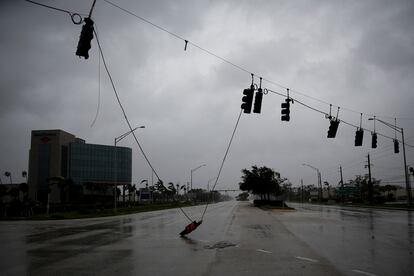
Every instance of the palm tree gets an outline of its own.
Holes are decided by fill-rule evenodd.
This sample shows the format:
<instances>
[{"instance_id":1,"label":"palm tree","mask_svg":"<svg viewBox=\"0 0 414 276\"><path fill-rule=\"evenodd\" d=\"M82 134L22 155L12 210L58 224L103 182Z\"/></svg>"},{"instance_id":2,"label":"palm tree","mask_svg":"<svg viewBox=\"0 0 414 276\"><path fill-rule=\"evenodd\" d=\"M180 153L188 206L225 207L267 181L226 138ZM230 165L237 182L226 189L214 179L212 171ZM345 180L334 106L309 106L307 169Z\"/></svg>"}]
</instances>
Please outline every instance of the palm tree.
<instances>
[{"instance_id":1,"label":"palm tree","mask_svg":"<svg viewBox=\"0 0 414 276\"><path fill-rule=\"evenodd\" d=\"M133 202L135 207L135 201L136 203L135 197L137 189L136 190L136 186L137 185L133 184L131 189L133 196Z\"/></svg>"},{"instance_id":2,"label":"palm tree","mask_svg":"<svg viewBox=\"0 0 414 276\"><path fill-rule=\"evenodd\" d=\"M130 184L127 184L128 196L128 204L130 204L131 200L131 193L133 193L132 184L128 183Z\"/></svg>"},{"instance_id":3,"label":"palm tree","mask_svg":"<svg viewBox=\"0 0 414 276\"><path fill-rule=\"evenodd\" d=\"M22 171L22 177L26 179L26 183L28 181L27 178L27 174L28 176L27 171Z\"/></svg>"},{"instance_id":4,"label":"palm tree","mask_svg":"<svg viewBox=\"0 0 414 276\"><path fill-rule=\"evenodd\" d=\"M5 176L10 178L10 184L12 184L12 177L10 172L8 171L7 170L4 174Z\"/></svg>"}]
</instances>

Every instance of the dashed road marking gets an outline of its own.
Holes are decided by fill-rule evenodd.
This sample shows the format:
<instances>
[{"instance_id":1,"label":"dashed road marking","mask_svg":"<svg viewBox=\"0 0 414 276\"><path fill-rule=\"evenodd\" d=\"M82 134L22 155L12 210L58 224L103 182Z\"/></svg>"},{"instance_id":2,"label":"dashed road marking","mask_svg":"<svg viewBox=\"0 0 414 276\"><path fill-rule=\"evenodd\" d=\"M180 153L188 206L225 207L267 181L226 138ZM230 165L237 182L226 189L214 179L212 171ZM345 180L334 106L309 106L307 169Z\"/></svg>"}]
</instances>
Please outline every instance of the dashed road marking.
<instances>
[{"instance_id":1,"label":"dashed road marking","mask_svg":"<svg viewBox=\"0 0 414 276\"><path fill-rule=\"evenodd\" d=\"M352 269L353 272L369 276L377 276L379 275L375 274L359 270L354 269L353 271Z\"/></svg>"},{"instance_id":2,"label":"dashed road marking","mask_svg":"<svg viewBox=\"0 0 414 276\"><path fill-rule=\"evenodd\" d=\"M301 260L303 260L315 263L320 261L317 261L319 260L304 257L298 256L294 257Z\"/></svg>"},{"instance_id":3,"label":"dashed road marking","mask_svg":"<svg viewBox=\"0 0 414 276\"><path fill-rule=\"evenodd\" d=\"M261 249L256 249L256 251L270 254L273 252Z\"/></svg>"}]
</instances>

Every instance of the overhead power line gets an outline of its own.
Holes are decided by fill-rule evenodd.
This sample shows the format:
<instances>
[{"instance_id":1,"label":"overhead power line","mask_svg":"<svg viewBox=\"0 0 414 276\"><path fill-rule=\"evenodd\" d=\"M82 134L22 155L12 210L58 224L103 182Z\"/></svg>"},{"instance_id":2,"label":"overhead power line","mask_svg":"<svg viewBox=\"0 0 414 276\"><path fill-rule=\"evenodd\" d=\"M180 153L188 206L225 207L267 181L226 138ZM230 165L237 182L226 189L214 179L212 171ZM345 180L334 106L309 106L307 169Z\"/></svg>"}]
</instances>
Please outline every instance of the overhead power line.
<instances>
[{"instance_id":1,"label":"overhead power line","mask_svg":"<svg viewBox=\"0 0 414 276\"><path fill-rule=\"evenodd\" d=\"M135 17L140 20L162 31L167 33L176 38L183 41L185 44L185 51L187 48L187 44L191 45L208 54L244 72L244 73L253 74L253 72L244 67L233 62L221 56L216 54L212 51L205 48L161 26L152 22L145 18L108 0L103 1L109 4L113 7L117 8L130 15ZM380 116L363 112L358 111L345 107L340 108L349 112L360 114L371 117L375 116L379 118L395 119L404 120L414 120L414 118L407 118L390 116L380 115ZM338 105L332 105L331 103L309 95L294 89L290 89L290 91L297 94L314 100L324 104L332 106L339 107ZM268 78L262 77L262 80L279 87L285 89L289 87L279 83ZM255 74L253 75L260 76Z\"/></svg>"}]
</instances>

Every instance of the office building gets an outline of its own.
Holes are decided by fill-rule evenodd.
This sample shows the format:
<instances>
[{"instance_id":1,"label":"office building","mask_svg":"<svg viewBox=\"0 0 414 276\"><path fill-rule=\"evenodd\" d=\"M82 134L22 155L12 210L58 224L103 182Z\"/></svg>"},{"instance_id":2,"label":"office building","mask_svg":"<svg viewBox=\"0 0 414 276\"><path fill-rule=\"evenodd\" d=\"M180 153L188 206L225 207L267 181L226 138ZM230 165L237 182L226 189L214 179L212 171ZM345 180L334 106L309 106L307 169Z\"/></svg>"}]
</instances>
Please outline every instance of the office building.
<instances>
[{"instance_id":1,"label":"office building","mask_svg":"<svg viewBox=\"0 0 414 276\"><path fill-rule=\"evenodd\" d=\"M70 179L70 184L83 195L94 193L101 193L108 196L113 195L113 188L114 184L121 185L131 184L132 156L132 149L124 147L117 147L105 145L89 144L74 135L62 130L32 130L31 145L29 156L29 171L28 175L29 189L29 199L45 203L50 190L50 202L61 202L62 198L62 188L52 187L57 185L51 184L50 179L56 178L65 179L67 184Z\"/></svg>"}]
</instances>

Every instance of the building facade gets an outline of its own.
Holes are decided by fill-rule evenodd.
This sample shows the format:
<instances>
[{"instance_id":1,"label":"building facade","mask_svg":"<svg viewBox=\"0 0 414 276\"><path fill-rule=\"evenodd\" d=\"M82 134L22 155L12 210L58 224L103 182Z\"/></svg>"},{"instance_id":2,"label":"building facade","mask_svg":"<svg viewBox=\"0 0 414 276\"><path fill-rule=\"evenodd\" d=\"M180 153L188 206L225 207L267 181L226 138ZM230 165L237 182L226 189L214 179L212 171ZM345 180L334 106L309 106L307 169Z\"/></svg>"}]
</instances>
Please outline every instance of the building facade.
<instances>
[{"instance_id":1,"label":"building facade","mask_svg":"<svg viewBox=\"0 0 414 276\"><path fill-rule=\"evenodd\" d=\"M61 196L61 191L51 185L50 178L58 178L70 180L71 185L76 185L77 190L84 194L92 193L91 190L99 190L105 193L110 190L112 194L114 185L125 185L131 183L132 163L132 149L124 147L117 147L105 145L87 144L83 139L77 138L74 135L62 130L32 130L31 145L29 156L29 171L28 175L29 193L29 198L35 201L46 202L48 193L52 202L60 202Z\"/></svg>"}]
</instances>

